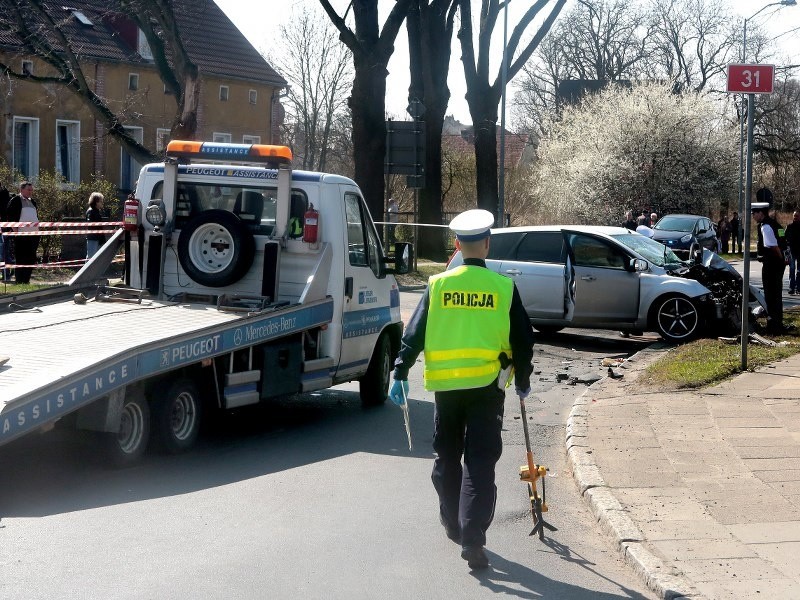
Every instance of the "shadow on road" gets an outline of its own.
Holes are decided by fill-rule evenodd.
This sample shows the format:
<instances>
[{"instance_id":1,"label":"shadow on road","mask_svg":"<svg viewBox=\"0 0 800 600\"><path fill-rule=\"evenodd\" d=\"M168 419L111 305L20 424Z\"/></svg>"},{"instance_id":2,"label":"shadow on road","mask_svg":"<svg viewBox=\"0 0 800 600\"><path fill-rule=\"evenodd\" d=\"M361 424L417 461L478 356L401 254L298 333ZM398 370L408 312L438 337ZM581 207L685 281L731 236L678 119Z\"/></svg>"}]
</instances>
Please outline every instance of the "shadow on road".
<instances>
[{"instance_id":1,"label":"shadow on road","mask_svg":"<svg viewBox=\"0 0 800 600\"><path fill-rule=\"evenodd\" d=\"M31 435L5 446L0 454L0 517L37 517L188 493L295 468L358 452L431 459L433 405L426 402L409 400L414 450L409 452L401 411L389 403L382 407L363 410L357 391L326 390L324 394L312 393L264 407L253 407L227 415L202 435L196 447L186 454L174 456L151 454L135 467L123 470L110 470L84 433L72 430L54 431L41 436Z\"/></svg>"}]
</instances>

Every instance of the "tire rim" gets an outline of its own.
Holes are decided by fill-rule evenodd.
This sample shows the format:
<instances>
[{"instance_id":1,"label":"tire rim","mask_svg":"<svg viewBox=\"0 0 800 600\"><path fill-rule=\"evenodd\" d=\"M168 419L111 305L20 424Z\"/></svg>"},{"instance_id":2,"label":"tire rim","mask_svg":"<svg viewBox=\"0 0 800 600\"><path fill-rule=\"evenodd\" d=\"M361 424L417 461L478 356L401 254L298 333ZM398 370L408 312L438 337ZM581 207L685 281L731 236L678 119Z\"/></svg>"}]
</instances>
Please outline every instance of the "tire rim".
<instances>
[{"instance_id":1,"label":"tire rim","mask_svg":"<svg viewBox=\"0 0 800 600\"><path fill-rule=\"evenodd\" d=\"M169 422L172 434L178 440L184 441L191 436L196 424L197 416L194 397L188 392L182 392L172 403L169 416Z\"/></svg>"},{"instance_id":2,"label":"tire rim","mask_svg":"<svg viewBox=\"0 0 800 600\"><path fill-rule=\"evenodd\" d=\"M189 257L192 263L198 270L208 274L218 273L225 270L232 264L235 253L233 236L228 229L215 223L207 223L197 228L190 237L188 247Z\"/></svg>"},{"instance_id":3,"label":"tire rim","mask_svg":"<svg viewBox=\"0 0 800 600\"><path fill-rule=\"evenodd\" d=\"M696 328L698 323L698 314L693 304L688 299L675 297L677 298L671 298L663 303L658 314L658 322L660 330L668 337L672 339L682 339L692 334Z\"/></svg>"},{"instance_id":4,"label":"tire rim","mask_svg":"<svg viewBox=\"0 0 800 600\"><path fill-rule=\"evenodd\" d=\"M381 366L381 375L380 373L382 388L388 390L390 381L391 361L390 353L386 349L386 345L383 345L384 351L382 352L383 356L381 358L382 363Z\"/></svg>"},{"instance_id":5,"label":"tire rim","mask_svg":"<svg viewBox=\"0 0 800 600\"><path fill-rule=\"evenodd\" d=\"M130 402L124 406L122 411L118 436L118 442L121 451L127 454L135 453L141 444L144 434L145 418L141 407L136 402Z\"/></svg>"}]
</instances>

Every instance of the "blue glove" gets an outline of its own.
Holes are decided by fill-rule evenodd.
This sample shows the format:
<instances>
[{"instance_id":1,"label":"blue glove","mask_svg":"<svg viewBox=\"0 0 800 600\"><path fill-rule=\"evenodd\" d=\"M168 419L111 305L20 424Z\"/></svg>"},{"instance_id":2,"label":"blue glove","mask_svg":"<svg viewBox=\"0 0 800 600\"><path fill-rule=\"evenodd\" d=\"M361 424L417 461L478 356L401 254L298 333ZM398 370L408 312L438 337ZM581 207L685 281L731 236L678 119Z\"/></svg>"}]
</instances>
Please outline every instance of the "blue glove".
<instances>
[{"instance_id":1,"label":"blue glove","mask_svg":"<svg viewBox=\"0 0 800 600\"><path fill-rule=\"evenodd\" d=\"M409 385L407 380L399 380L395 379L392 384L389 391L389 397L394 404L401 406L405 404L405 400L408 395L409 389Z\"/></svg>"},{"instance_id":2,"label":"blue glove","mask_svg":"<svg viewBox=\"0 0 800 600\"><path fill-rule=\"evenodd\" d=\"M529 387L525 389L524 390L518 387L516 387L516 393L521 400L523 400L527 398L531 391L531 388Z\"/></svg>"}]
</instances>

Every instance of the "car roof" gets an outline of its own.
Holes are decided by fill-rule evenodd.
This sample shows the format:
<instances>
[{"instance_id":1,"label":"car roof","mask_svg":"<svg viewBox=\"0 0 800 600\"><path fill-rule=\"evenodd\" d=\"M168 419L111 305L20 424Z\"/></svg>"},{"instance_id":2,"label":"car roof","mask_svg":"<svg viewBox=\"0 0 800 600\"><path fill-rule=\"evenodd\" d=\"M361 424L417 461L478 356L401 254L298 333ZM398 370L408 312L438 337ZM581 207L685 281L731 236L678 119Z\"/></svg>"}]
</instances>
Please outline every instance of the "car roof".
<instances>
[{"instance_id":1,"label":"car roof","mask_svg":"<svg viewBox=\"0 0 800 600\"><path fill-rule=\"evenodd\" d=\"M491 229L492 235L499 234L503 234L537 232L556 231L567 230L585 233L591 233L609 235L629 234L631 231L625 228L618 226L573 225L539 225L537 226L522 226L502 228L495 228Z\"/></svg>"},{"instance_id":2,"label":"car roof","mask_svg":"<svg viewBox=\"0 0 800 600\"><path fill-rule=\"evenodd\" d=\"M704 218L709 218L704 216L689 214L668 214L661 217L662 219L668 217L678 217L693 218L697 219Z\"/></svg>"}]
</instances>

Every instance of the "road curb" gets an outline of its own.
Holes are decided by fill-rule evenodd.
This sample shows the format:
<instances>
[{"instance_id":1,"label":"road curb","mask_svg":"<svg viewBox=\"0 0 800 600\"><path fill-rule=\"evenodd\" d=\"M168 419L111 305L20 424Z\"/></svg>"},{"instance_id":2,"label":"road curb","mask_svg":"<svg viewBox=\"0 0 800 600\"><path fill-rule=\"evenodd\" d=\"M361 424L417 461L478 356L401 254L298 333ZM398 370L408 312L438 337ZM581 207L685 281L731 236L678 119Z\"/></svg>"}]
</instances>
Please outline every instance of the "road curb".
<instances>
[{"instance_id":1,"label":"road curb","mask_svg":"<svg viewBox=\"0 0 800 600\"><path fill-rule=\"evenodd\" d=\"M565 440L565 446L573 477L580 493L602 530L615 540L615 545L624 560L637 574L649 589L665 600L689 599L700 600L704 598L687 579L671 572L672 568L668 566L645 546L646 539L636 524L614 494L613 489L606 484L588 441L590 396L606 383L602 379L587 388L575 399L567 421ZM631 362L635 362L646 349L631 357Z\"/></svg>"}]
</instances>

